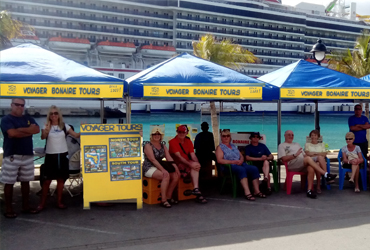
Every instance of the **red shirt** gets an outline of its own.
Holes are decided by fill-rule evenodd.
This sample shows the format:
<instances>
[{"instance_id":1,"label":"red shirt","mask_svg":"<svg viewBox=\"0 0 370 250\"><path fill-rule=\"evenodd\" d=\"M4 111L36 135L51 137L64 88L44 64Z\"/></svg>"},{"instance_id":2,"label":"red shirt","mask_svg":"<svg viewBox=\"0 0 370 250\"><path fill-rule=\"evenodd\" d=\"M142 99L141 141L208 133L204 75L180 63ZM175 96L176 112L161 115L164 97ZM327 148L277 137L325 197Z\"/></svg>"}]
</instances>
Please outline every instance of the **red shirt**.
<instances>
[{"instance_id":1,"label":"red shirt","mask_svg":"<svg viewBox=\"0 0 370 250\"><path fill-rule=\"evenodd\" d=\"M176 156L174 154L178 152L180 152L181 156L185 159L190 161L189 154L190 153L194 152L194 149L193 144L189 138L185 138L184 142L182 143L181 144L182 148L180 146L180 142L176 135L176 137L169 141L169 152L174 160L176 164L179 164L180 162ZM184 150L182 150L183 147ZM185 150L185 154L184 152Z\"/></svg>"}]
</instances>

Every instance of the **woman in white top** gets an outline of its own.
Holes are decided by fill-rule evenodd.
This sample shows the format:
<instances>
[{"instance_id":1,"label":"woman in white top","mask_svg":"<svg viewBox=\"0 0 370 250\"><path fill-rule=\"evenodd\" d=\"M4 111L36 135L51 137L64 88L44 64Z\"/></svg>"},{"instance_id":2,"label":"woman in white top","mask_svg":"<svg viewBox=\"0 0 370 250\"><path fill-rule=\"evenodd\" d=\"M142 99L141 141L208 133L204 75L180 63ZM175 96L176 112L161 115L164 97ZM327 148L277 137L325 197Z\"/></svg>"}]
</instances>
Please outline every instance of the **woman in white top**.
<instances>
[{"instance_id":1,"label":"woman in white top","mask_svg":"<svg viewBox=\"0 0 370 250\"><path fill-rule=\"evenodd\" d=\"M358 193L360 192L359 185L359 164L363 163L364 161L361 150L359 146L353 144L355 137L354 133L350 132L348 132L345 137L347 145L342 148L342 152L343 168L350 168L352 169L352 173L351 177L349 181L351 184L355 184L355 192Z\"/></svg>"},{"instance_id":2,"label":"woman in white top","mask_svg":"<svg viewBox=\"0 0 370 250\"><path fill-rule=\"evenodd\" d=\"M318 130L312 130L309 135L311 139L311 143L306 143L305 146L305 151L306 155L311 157L312 158L314 162L319 163L320 168L326 172L326 162L325 158L327 154L324 143L319 143L318 140L320 138L320 134ZM321 179L321 175L322 174L315 170L316 174L317 184L316 191L319 195L322 192L320 186Z\"/></svg>"},{"instance_id":3,"label":"woman in white top","mask_svg":"<svg viewBox=\"0 0 370 250\"><path fill-rule=\"evenodd\" d=\"M67 208L67 206L62 203L62 194L65 180L69 178L69 170L68 149L66 139L67 134L69 134L76 138L80 138L80 133L76 133L71 129L69 125L64 123L62 115L59 108L54 105L52 105L49 110L47 117L47 122L42 130L41 139L46 139L45 154L46 152L45 161L45 167L43 175L44 180L42 188L42 193L40 203L38 207L39 211L43 210L45 206L50 184L52 180L57 179L57 207L61 209Z\"/></svg>"}]
</instances>

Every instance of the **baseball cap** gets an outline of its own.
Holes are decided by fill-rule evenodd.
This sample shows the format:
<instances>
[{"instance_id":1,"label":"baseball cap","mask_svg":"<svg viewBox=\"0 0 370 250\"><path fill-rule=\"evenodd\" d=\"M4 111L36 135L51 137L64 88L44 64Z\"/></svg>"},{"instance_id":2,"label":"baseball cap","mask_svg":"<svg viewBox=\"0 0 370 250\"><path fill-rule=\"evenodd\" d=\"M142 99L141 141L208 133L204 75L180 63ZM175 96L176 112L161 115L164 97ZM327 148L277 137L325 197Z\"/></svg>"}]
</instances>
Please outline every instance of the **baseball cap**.
<instances>
[{"instance_id":1,"label":"baseball cap","mask_svg":"<svg viewBox=\"0 0 370 250\"><path fill-rule=\"evenodd\" d=\"M261 137L259 132L252 132L250 135L250 139L256 136L258 136L260 139Z\"/></svg>"},{"instance_id":2,"label":"baseball cap","mask_svg":"<svg viewBox=\"0 0 370 250\"><path fill-rule=\"evenodd\" d=\"M180 125L177 129L178 132L188 132L188 129L186 125Z\"/></svg>"}]
</instances>

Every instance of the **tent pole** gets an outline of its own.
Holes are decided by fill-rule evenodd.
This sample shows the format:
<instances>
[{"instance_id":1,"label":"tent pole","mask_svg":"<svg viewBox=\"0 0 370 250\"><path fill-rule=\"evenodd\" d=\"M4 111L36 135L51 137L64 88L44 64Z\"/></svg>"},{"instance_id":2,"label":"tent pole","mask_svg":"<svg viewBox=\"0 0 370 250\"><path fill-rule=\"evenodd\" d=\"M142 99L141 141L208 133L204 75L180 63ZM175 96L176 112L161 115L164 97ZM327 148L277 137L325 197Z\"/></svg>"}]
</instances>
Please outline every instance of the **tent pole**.
<instances>
[{"instance_id":1,"label":"tent pole","mask_svg":"<svg viewBox=\"0 0 370 250\"><path fill-rule=\"evenodd\" d=\"M102 98L100 101L100 114L101 122L99 123L103 124L104 116L104 101Z\"/></svg>"},{"instance_id":2,"label":"tent pole","mask_svg":"<svg viewBox=\"0 0 370 250\"><path fill-rule=\"evenodd\" d=\"M315 130L318 130L320 132L319 117L318 102L319 101L315 100L315 112L314 116L315 124Z\"/></svg>"},{"instance_id":3,"label":"tent pole","mask_svg":"<svg viewBox=\"0 0 370 250\"><path fill-rule=\"evenodd\" d=\"M279 99L277 103L277 109L278 113L277 122L277 146L279 146L281 142L281 99ZM278 182L280 186L280 170L281 170L280 166L280 162L278 160Z\"/></svg>"},{"instance_id":4,"label":"tent pole","mask_svg":"<svg viewBox=\"0 0 370 250\"><path fill-rule=\"evenodd\" d=\"M131 123L131 102L130 97L128 94L126 97L126 123L129 124Z\"/></svg>"}]
</instances>

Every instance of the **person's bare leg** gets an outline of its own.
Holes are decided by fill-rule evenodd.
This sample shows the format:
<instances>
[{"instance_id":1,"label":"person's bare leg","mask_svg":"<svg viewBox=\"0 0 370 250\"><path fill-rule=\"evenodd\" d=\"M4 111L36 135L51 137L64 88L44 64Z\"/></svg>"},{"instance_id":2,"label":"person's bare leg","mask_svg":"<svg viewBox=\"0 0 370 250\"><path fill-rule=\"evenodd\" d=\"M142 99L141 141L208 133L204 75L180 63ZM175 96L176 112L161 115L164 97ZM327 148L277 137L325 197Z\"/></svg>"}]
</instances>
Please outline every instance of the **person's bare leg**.
<instances>
[{"instance_id":1,"label":"person's bare leg","mask_svg":"<svg viewBox=\"0 0 370 250\"><path fill-rule=\"evenodd\" d=\"M316 171L317 171L323 175L325 175L326 171L324 171L316 162L315 163L311 157L305 156L304 159L304 163L306 166L310 166Z\"/></svg>"},{"instance_id":2,"label":"person's bare leg","mask_svg":"<svg viewBox=\"0 0 370 250\"><path fill-rule=\"evenodd\" d=\"M14 214L13 205L12 207L13 190L13 184L5 184L4 189L5 207L5 213L8 214Z\"/></svg>"},{"instance_id":3,"label":"person's bare leg","mask_svg":"<svg viewBox=\"0 0 370 250\"><path fill-rule=\"evenodd\" d=\"M308 184L308 190L313 190L313 185L315 172L314 168L313 168L309 165L308 167L307 165L307 170L308 174L307 178Z\"/></svg>"},{"instance_id":4,"label":"person's bare leg","mask_svg":"<svg viewBox=\"0 0 370 250\"><path fill-rule=\"evenodd\" d=\"M177 185L179 180L179 177L177 173L175 172L176 173L171 173L170 176L170 182L167 190L167 194L166 195L168 199L171 199L172 197L173 192Z\"/></svg>"},{"instance_id":5,"label":"person's bare leg","mask_svg":"<svg viewBox=\"0 0 370 250\"><path fill-rule=\"evenodd\" d=\"M52 180L44 180L43 184L41 197L40 202L38 208L40 210L44 209L45 207L48 194L50 185Z\"/></svg>"},{"instance_id":6,"label":"person's bare leg","mask_svg":"<svg viewBox=\"0 0 370 250\"><path fill-rule=\"evenodd\" d=\"M30 209L29 204L29 199L30 187L29 182L21 182L21 186L22 200L22 208L25 212L26 211Z\"/></svg>"},{"instance_id":7,"label":"person's bare leg","mask_svg":"<svg viewBox=\"0 0 370 250\"><path fill-rule=\"evenodd\" d=\"M264 162L263 168L262 171L263 169L264 178L267 178L267 182L268 188L271 188L270 183L269 165L269 163L266 159Z\"/></svg>"},{"instance_id":8,"label":"person's bare leg","mask_svg":"<svg viewBox=\"0 0 370 250\"><path fill-rule=\"evenodd\" d=\"M359 165L353 165L352 163L352 174L350 180L350 181L355 182L356 177L357 178L356 174L357 172L358 167L359 169Z\"/></svg>"},{"instance_id":9,"label":"person's bare leg","mask_svg":"<svg viewBox=\"0 0 370 250\"><path fill-rule=\"evenodd\" d=\"M353 164L352 166L352 170L353 168L352 173L355 173L353 174L352 174L352 178L354 178L355 185L355 189L358 190L359 190L359 165L355 165L356 167L354 168Z\"/></svg>"},{"instance_id":10,"label":"person's bare leg","mask_svg":"<svg viewBox=\"0 0 370 250\"><path fill-rule=\"evenodd\" d=\"M199 171L197 171L193 169L192 168L190 173L194 187L194 189L198 188L199 190Z\"/></svg>"},{"instance_id":11,"label":"person's bare leg","mask_svg":"<svg viewBox=\"0 0 370 250\"><path fill-rule=\"evenodd\" d=\"M260 193L259 186L259 179L254 179L252 182L254 190L254 194L256 194Z\"/></svg>"},{"instance_id":12,"label":"person's bare leg","mask_svg":"<svg viewBox=\"0 0 370 250\"><path fill-rule=\"evenodd\" d=\"M159 180L161 180L161 196L162 202L168 201L167 200L167 192L169 184L170 178L170 176L169 175L165 177L164 177L162 172L158 170L157 170L153 173L152 178Z\"/></svg>"},{"instance_id":13,"label":"person's bare leg","mask_svg":"<svg viewBox=\"0 0 370 250\"><path fill-rule=\"evenodd\" d=\"M62 200L64 185L65 180L63 179L57 179L57 206L60 208L65 208L67 207L63 204Z\"/></svg>"},{"instance_id":14,"label":"person's bare leg","mask_svg":"<svg viewBox=\"0 0 370 250\"><path fill-rule=\"evenodd\" d=\"M248 183L248 179L246 178L244 178L240 180L242 186L244 191L244 194L247 195L251 194Z\"/></svg>"}]
</instances>

